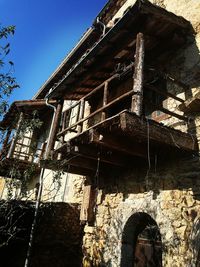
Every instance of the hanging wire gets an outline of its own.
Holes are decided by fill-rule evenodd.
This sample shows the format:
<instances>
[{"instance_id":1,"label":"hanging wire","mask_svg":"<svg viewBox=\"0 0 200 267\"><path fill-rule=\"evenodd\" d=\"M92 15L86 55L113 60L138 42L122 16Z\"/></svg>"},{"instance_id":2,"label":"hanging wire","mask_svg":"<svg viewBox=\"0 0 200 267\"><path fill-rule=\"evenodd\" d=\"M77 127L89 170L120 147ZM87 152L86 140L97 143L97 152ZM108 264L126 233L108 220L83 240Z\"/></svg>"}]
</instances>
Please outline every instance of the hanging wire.
<instances>
[{"instance_id":1,"label":"hanging wire","mask_svg":"<svg viewBox=\"0 0 200 267\"><path fill-rule=\"evenodd\" d=\"M39 181L40 182L39 187L37 198L35 206L35 209L34 216L31 228L30 236L29 237L29 242L26 257L24 265L24 267L29 267L31 263L30 264L30 259L33 245L35 230L37 225L38 219L38 215L41 201L43 186L43 181L45 169L45 167L44 166L41 170Z\"/></svg>"},{"instance_id":2,"label":"hanging wire","mask_svg":"<svg viewBox=\"0 0 200 267\"><path fill-rule=\"evenodd\" d=\"M98 152L98 156L97 165L96 172L94 178L95 181L94 182L96 187L98 188L99 184L99 176L100 162L100 152Z\"/></svg>"},{"instance_id":3,"label":"hanging wire","mask_svg":"<svg viewBox=\"0 0 200 267\"><path fill-rule=\"evenodd\" d=\"M172 134L168 128L166 128L168 131L175 146L180 149L180 147L176 142Z\"/></svg>"},{"instance_id":4,"label":"hanging wire","mask_svg":"<svg viewBox=\"0 0 200 267\"><path fill-rule=\"evenodd\" d=\"M145 177L145 181L147 189L148 189L149 185L149 174L151 167L150 151L150 131L149 122L148 118L146 118L147 126L147 148L148 164L148 169Z\"/></svg>"}]
</instances>

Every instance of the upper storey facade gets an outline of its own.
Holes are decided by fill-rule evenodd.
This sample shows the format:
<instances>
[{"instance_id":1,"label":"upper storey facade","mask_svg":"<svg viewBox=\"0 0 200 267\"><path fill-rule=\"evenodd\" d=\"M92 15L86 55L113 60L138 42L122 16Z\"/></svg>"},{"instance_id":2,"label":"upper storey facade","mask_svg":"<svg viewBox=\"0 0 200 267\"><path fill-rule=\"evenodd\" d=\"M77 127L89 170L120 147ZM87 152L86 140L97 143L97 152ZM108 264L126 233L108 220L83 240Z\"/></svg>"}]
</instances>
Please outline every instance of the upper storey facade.
<instances>
[{"instance_id":1,"label":"upper storey facade","mask_svg":"<svg viewBox=\"0 0 200 267\"><path fill-rule=\"evenodd\" d=\"M32 101L24 103L17 108L22 113L27 110L26 105L30 110L37 109L45 109L45 115L41 112L41 120L49 121L46 134L46 138L42 138L44 132L34 135L40 144L40 161L45 160L49 168L55 169L58 161L65 162L62 166L64 170L74 173L85 175L93 175L100 150L103 163L102 172L111 167L127 168L129 161L136 157L140 159L146 157L146 147L150 140L152 157L158 154L162 147L171 153L192 153L198 150L194 118L190 110L193 105L193 89L190 81L198 83L197 75L191 74L184 76L184 62L180 63L180 58L194 42L195 31L190 22L145 0L136 1L109 1L96 18L92 26L83 36L79 42L58 68L40 89ZM2 125L8 125L12 111L5 116ZM66 101L75 101L71 108L66 108ZM17 144L15 137L10 150ZM149 128L150 129L149 140L145 137ZM9 139L8 136L5 141L5 148ZM5 157L10 158L11 153ZM13 127L18 127L17 122ZM162 126L161 122L168 126Z\"/></svg>"}]
</instances>

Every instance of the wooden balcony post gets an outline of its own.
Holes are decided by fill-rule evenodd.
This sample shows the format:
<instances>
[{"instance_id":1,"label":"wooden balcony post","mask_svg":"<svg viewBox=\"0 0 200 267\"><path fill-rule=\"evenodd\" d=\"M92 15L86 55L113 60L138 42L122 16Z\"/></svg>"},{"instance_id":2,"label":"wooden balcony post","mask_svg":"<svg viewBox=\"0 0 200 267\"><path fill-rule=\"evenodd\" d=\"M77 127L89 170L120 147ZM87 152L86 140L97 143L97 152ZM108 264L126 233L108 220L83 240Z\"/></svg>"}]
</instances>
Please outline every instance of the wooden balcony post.
<instances>
[{"instance_id":1,"label":"wooden balcony post","mask_svg":"<svg viewBox=\"0 0 200 267\"><path fill-rule=\"evenodd\" d=\"M48 141L45 155L45 159L47 159L51 156L51 152L54 148L54 146L56 139L57 132L58 130L61 117L63 105L63 101L59 101L61 102L58 102L57 107L52 119L51 129L50 130L49 137Z\"/></svg>"},{"instance_id":2,"label":"wooden balcony post","mask_svg":"<svg viewBox=\"0 0 200 267\"><path fill-rule=\"evenodd\" d=\"M24 115L21 111L19 118L16 128L15 133L12 139L11 143L7 156L7 158L11 158L13 155L16 145L20 131L21 125Z\"/></svg>"},{"instance_id":3,"label":"wooden balcony post","mask_svg":"<svg viewBox=\"0 0 200 267\"><path fill-rule=\"evenodd\" d=\"M107 105L108 99L108 81L106 81L104 85L104 89L103 100L103 107ZM105 109L102 113L101 117L101 121L104 121L106 118L106 114Z\"/></svg>"},{"instance_id":4,"label":"wooden balcony post","mask_svg":"<svg viewBox=\"0 0 200 267\"><path fill-rule=\"evenodd\" d=\"M142 114L143 100L143 77L144 57L144 37L142 33L138 33L137 36L136 43L135 62L135 68L133 80L133 90L134 92L132 98L131 111L135 113L139 116L143 115Z\"/></svg>"},{"instance_id":5,"label":"wooden balcony post","mask_svg":"<svg viewBox=\"0 0 200 267\"><path fill-rule=\"evenodd\" d=\"M85 101L86 100L82 99L80 104L80 108L79 113L80 111L78 121L81 121L84 117L85 105ZM78 128L78 133L81 133L82 129L83 122L80 124L79 124L77 128Z\"/></svg>"},{"instance_id":6,"label":"wooden balcony post","mask_svg":"<svg viewBox=\"0 0 200 267\"><path fill-rule=\"evenodd\" d=\"M90 178L88 175L86 178L86 184L84 185L83 192L83 197L81 205L80 218L81 223L84 223L89 222L87 223L92 223L94 219L95 211L94 206L95 208L97 193L96 195L96 190L94 187L91 176Z\"/></svg>"}]
</instances>

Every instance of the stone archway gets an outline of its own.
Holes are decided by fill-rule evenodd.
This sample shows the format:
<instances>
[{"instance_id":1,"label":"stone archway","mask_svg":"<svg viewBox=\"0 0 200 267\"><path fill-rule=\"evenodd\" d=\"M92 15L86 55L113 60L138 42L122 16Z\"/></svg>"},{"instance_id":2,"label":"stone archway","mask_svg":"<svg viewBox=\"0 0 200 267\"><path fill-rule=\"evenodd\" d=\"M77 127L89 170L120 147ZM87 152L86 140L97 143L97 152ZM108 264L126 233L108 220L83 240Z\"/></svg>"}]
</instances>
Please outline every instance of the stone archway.
<instances>
[{"instance_id":1,"label":"stone archway","mask_svg":"<svg viewBox=\"0 0 200 267\"><path fill-rule=\"evenodd\" d=\"M151 216L143 212L139 212L132 215L128 220L125 225L122 235L121 261L120 267L162 267L162 245L160 232L158 227L156 223Z\"/></svg>"}]
</instances>

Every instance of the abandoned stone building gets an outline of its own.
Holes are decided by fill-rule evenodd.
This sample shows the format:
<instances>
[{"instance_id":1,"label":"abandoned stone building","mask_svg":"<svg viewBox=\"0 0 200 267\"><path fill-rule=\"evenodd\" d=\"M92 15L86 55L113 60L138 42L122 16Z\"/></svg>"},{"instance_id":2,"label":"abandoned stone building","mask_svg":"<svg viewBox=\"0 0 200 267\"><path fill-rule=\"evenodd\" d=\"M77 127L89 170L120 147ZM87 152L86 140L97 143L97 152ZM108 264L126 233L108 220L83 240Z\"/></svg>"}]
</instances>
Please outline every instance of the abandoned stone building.
<instances>
[{"instance_id":1,"label":"abandoned stone building","mask_svg":"<svg viewBox=\"0 0 200 267\"><path fill-rule=\"evenodd\" d=\"M200 266L200 165L199 158L200 122L200 2L196 0L136 0L110 0L97 16L93 23L74 48L31 100L17 101L13 103L0 124L7 132L1 154L1 176L20 180L28 166L34 166L34 172L27 187L32 199L37 188L43 183L42 200L75 203L80 207L80 222L83 226L82 249L82 263L84 267L101 266L123 267L162 266L171 267ZM22 121L26 118L30 118L36 109L38 117L43 123L39 130L29 130L24 136L20 135ZM52 172L61 170L64 174L59 191L52 187ZM6 181L1 178L1 197L6 198ZM18 164L18 178L11 174L8 167ZM18 112L18 121L14 120ZM20 187L15 194L20 194Z\"/></svg>"}]
</instances>

